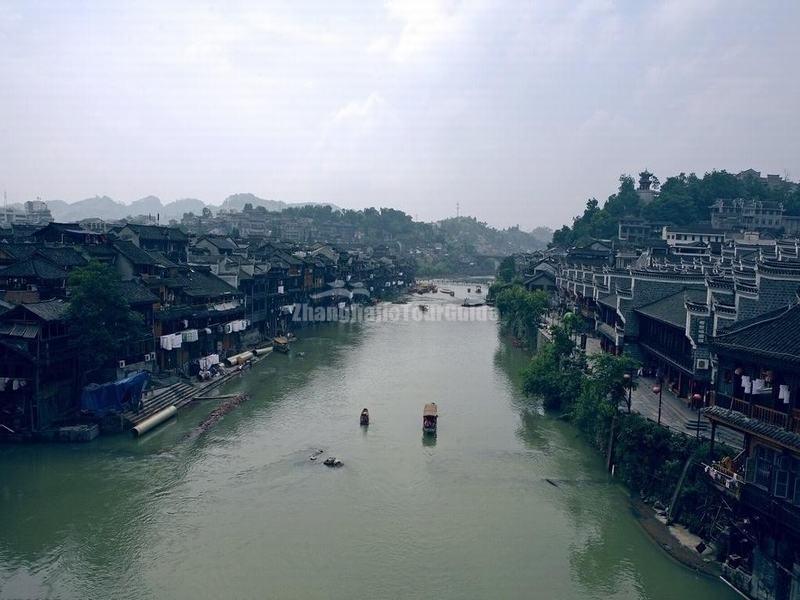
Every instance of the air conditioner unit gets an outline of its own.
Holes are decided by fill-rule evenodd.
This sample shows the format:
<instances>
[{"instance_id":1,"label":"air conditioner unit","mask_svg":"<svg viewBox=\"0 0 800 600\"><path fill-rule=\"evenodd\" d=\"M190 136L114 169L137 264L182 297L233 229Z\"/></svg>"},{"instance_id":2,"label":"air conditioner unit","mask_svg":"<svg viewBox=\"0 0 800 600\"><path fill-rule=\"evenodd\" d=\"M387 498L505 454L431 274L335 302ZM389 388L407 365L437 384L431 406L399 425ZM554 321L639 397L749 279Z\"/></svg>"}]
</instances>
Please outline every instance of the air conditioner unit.
<instances>
[{"instance_id":1,"label":"air conditioner unit","mask_svg":"<svg viewBox=\"0 0 800 600\"><path fill-rule=\"evenodd\" d=\"M696 369L699 370L707 370L709 367L709 359L696 359Z\"/></svg>"},{"instance_id":2,"label":"air conditioner unit","mask_svg":"<svg viewBox=\"0 0 800 600\"><path fill-rule=\"evenodd\" d=\"M119 361L118 362L118 366L120 369L125 368L126 364L125 360L121 360Z\"/></svg>"}]
</instances>

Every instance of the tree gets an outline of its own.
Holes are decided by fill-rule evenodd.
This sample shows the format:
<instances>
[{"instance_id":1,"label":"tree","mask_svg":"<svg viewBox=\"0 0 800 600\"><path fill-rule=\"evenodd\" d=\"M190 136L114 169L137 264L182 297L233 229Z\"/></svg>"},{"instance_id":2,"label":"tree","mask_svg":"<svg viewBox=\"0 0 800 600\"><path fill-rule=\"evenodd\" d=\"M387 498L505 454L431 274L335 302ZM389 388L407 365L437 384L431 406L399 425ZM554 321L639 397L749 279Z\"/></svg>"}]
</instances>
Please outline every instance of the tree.
<instances>
[{"instance_id":1,"label":"tree","mask_svg":"<svg viewBox=\"0 0 800 600\"><path fill-rule=\"evenodd\" d=\"M110 267L97 261L92 261L87 266L76 269L69 275L69 304L67 314L68 321L77 343L77 353L81 372L86 373L94 370L114 360L125 347L128 341L140 337L145 333L141 316L130 309L121 292L118 274Z\"/></svg>"},{"instance_id":2,"label":"tree","mask_svg":"<svg viewBox=\"0 0 800 600\"><path fill-rule=\"evenodd\" d=\"M606 427L618 410L620 405L628 400L629 390L635 387L632 377L638 363L628 357L602 353L593 356L589 359L590 367L582 382L581 389L573 409L573 417L582 428L595 434L604 433Z\"/></svg>"},{"instance_id":3,"label":"tree","mask_svg":"<svg viewBox=\"0 0 800 600\"><path fill-rule=\"evenodd\" d=\"M544 344L533 358L522 374L523 391L526 395L540 397L545 408L569 412L580 391L586 365L585 355L577 350L571 336L571 332L566 325L553 325L550 330L552 340Z\"/></svg>"},{"instance_id":4,"label":"tree","mask_svg":"<svg viewBox=\"0 0 800 600\"><path fill-rule=\"evenodd\" d=\"M516 264L513 256L508 256L502 260L498 267L496 275L498 280L502 282L512 282L516 275Z\"/></svg>"},{"instance_id":5,"label":"tree","mask_svg":"<svg viewBox=\"0 0 800 600\"><path fill-rule=\"evenodd\" d=\"M503 326L515 337L522 340L530 340L534 337L542 316L547 309L549 301L547 294L540 290L530 292L521 286L513 285L497 293L496 304Z\"/></svg>"}]
</instances>

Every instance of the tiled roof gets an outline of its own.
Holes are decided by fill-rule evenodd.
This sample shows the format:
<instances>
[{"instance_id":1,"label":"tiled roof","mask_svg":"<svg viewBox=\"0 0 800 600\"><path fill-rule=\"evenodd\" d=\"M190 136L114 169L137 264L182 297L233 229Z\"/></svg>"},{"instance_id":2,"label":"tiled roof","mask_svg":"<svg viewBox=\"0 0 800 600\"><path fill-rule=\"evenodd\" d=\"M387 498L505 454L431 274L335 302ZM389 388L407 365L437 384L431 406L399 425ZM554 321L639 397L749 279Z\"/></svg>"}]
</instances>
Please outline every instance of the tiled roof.
<instances>
[{"instance_id":1,"label":"tiled roof","mask_svg":"<svg viewBox=\"0 0 800 600\"><path fill-rule=\"evenodd\" d=\"M20 260L28 258L34 254L40 247L34 244L2 244L0 247L5 253L13 257L17 260Z\"/></svg>"},{"instance_id":2,"label":"tiled roof","mask_svg":"<svg viewBox=\"0 0 800 600\"><path fill-rule=\"evenodd\" d=\"M616 310L617 306L617 302L618 296L615 294L609 294L598 299L599 303L614 309Z\"/></svg>"},{"instance_id":3,"label":"tiled roof","mask_svg":"<svg viewBox=\"0 0 800 600\"><path fill-rule=\"evenodd\" d=\"M0 270L0 277L37 278L44 280L55 280L66 279L67 273L53 265L48 261L42 258L34 257L20 261Z\"/></svg>"},{"instance_id":4,"label":"tiled roof","mask_svg":"<svg viewBox=\"0 0 800 600\"><path fill-rule=\"evenodd\" d=\"M237 250L238 246L227 236L220 236L208 235L202 237L199 241L205 240L217 247L217 248L227 250Z\"/></svg>"},{"instance_id":5,"label":"tiled roof","mask_svg":"<svg viewBox=\"0 0 800 600\"><path fill-rule=\"evenodd\" d=\"M178 265L165 256L163 252L154 250L151 250L146 252L154 261L158 266L165 268L177 268Z\"/></svg>"},{"instance_id":6,"label":"tiled roof","mask_svg":"<svg viewBox=\"0 0 800 600\"><path fill-rule=\"evenodd\" d=\"M689 288L676 293L656 301L650 304L635 309L635 311L646 316L683 329L685 327L686 317L685 301L696 302L704 302L706 298L706 291L701 289L695 289Z\"/></svg>"},{"instance_id":7,"label":"tiled roof","mask_svg":"<svg viewBox=\"0 0 800 600\"><path fill-rule=\"evenodd\" d=\"M41 256L57 266L67 268L84 266L88 263L85 258L77 251L71 247L65 246L63 247L47 247L39 248L36 252L37 255Z\"/></svg>"},{"instance_id":8,"label":"tiled roof","mask_svg":"<svg viewBox=\"0 0 800 600\"><path fill-rule=\"evenodd\" d=\"M139 236L140 239L153 240L162 240L167 239L173 241L177 241L184 242L188 240L188 236L184 232L177 228L151 225L144 225L127 223L126 227L130 229Z\"/></svg>"},{"instance_id":9,"label":"tiled roof","mask_svg":"<svg viewBox=\"0 0 800 600\"><path fill-rule=\"evenodd\" d=\"M766 423L757 419L750 418L741 413L718 406L711 406L703 410L704 415L709 419L748 433L779 442L783 446L795 451L800 451L800 435Z\"/></svg>"},{"instance_id":10,"label":"tiled roof","mask_svg":"<svg viewBox=\"0 0 800 600\"><path fill-rule=\"evenodd\" d=\"M723 334L715 337L712 341L713 346L718 349L754 354L764 357L800 364L800 304L790 307L771 312L752 319L736 323Z\"/></svg>"},{"instance_id":11,"label":"tiled roof","mask_svg":"<svg viewBox=\"0 0 800 600\"><path fill-rule=\"evenodd\" d=\"M25 304L20 306L25 310L29 311L43 320L48 321L56 321L65 318L69 305L61 300L51 300L49 301Z\"/></svg>"},{"instance_id":12,"label":"tiled roof","mask_svg":"<svg viewBox=\"0 0 800 600\"><path fill-rule=\"evenodd\" d=\"M128 304L135 304L154 303L158 301L158 297L149 290L140 284L134 281L122 281L120 284L120 292Z\"/></svg>"},{"instance_id":13,"label":"tiled roof","mask_svg":"<svg viewBox=\"0 0 800 600\"><path fill-rule=\"evenodd\" d=\"M151 266L156 264L156 262L148 253L129 241L119 239L121 240L115 240L112 244L115 249L123 256L129 260L135 265L140 266Z\"/></svg>"},{"instance_id":14,"label":"tiled roof","mask_svg":"<svg viewBox=\"0 0 800 600\"><path fill-rule=\"evenodd\" d=\"M187 295L192 296L209 296L208 297L237 294L237 289L215 275L197 270L189 270L182 275L187 281L184 291Z\"/></svg>"}]
</instances>

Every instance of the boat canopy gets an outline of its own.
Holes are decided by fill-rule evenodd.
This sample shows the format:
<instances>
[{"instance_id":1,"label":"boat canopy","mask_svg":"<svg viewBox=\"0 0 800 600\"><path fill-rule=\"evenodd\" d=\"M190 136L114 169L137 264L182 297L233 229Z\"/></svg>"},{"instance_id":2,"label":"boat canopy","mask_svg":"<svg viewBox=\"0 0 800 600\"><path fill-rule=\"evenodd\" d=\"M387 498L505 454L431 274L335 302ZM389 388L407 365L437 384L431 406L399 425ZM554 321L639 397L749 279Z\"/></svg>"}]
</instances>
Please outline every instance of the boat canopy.
<instances>
[{"instance_id":1,"label":"boat canopy","mask_svg":"<svg viewBox=\"0 0 800 600\"><path fill-rule=\"evenodd\" d=\"M289 341L286 337L276 337L272 340L274 344L282 345L286 345L290 342Z\"/></svg>"},{"instance_id":2,"label":"boat canopy","mask_svg":"<svg viewBox=\"0 0 800 600\"><path fill-rule=\"evenodd\" d=\"M429 403L424 406L423 415L425 417L438 417L437 409L437 405L434 403Z\"/></svg>"}]
</instances>

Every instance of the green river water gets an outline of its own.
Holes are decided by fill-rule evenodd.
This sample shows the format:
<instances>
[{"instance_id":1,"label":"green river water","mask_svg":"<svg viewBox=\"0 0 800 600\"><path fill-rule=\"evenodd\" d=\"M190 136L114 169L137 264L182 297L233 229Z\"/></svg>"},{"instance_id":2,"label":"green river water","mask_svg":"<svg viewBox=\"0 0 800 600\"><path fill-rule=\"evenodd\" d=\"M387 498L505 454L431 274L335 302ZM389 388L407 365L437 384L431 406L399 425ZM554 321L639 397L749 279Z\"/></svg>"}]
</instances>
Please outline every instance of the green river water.
<instances>
[{"instance_id":1,"label":"green river water","mask_svg":"<svg viewBox=\"0 0 800 600\"><path fill-rule=\"evenodd\" d=\"M375 598L736 599L724 583L694 574L672 560L647 537L630 513L624 491L606 477L602 462L570 426L548 418L518 392L517 375L527 357L499 339L496 322L408 321L341 323L302 330L291 356L271 355L222 391L246 391L252 397L205 434L185 437L214 407L210 401L182 410L177 419L139 440L124 436L100 438L91 444L0 446L0 599L21 598L209 598L370 599ZM436 440L424 440L421 429L422 406L436 400L441 412ZM330 469L307 458L318 448L345 461L344 468ZM396 309L415 311L414 303L441 304L454 301L440 294ZM367 430L358 426L361 408L369 407L373 421Z\"/></svg>"}]
</instances>

